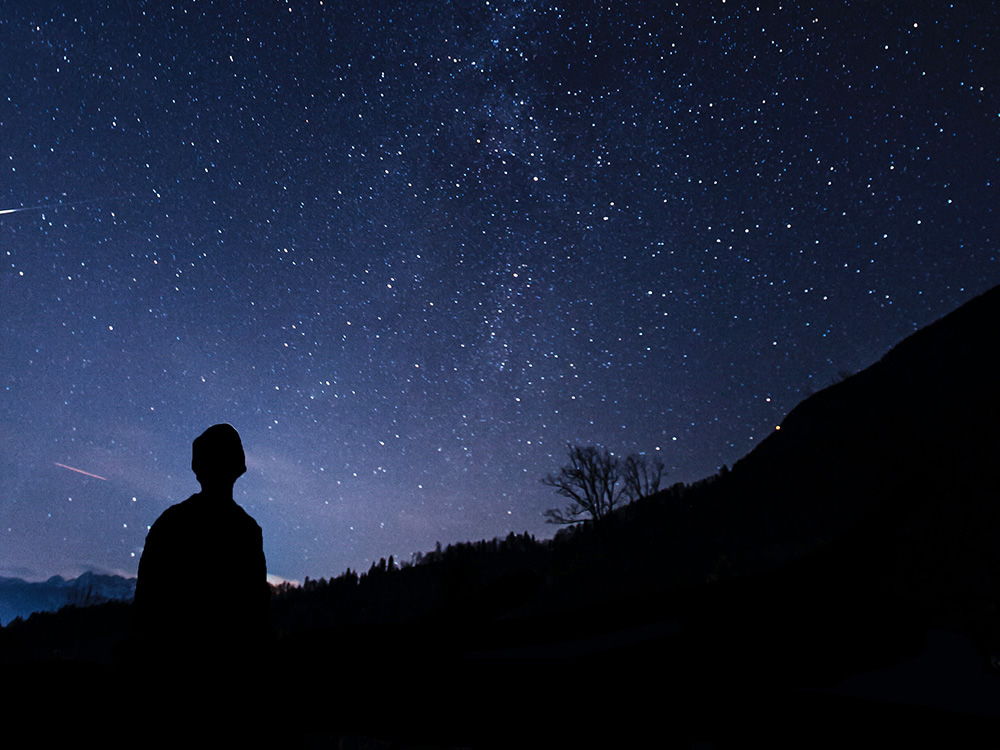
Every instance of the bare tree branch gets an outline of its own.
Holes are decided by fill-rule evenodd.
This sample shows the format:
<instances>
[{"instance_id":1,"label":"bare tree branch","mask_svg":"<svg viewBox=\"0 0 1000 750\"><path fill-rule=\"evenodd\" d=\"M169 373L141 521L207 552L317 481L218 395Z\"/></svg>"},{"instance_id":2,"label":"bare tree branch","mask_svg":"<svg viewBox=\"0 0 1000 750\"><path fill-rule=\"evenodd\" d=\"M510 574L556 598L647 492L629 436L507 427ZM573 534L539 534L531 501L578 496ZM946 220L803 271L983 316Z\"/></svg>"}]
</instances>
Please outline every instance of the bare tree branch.
<instances>
[{"instance_id":1,"label":"bare tree branch","mask_svg":"<svg viewBox=\"0 0 1000 750\"><path fill-rule=\"evenodd\" d=\"M628 497L630 502L656 493L665 474L665 467L662 459L658 456L652 459L640 454L631 454L623 463L623 476L625 484L625 493Z\"/></svg>"},{"instance_id":2,"label":"bare tree branch","mask_svg":"<svg viewBox=\"0 0 1000 750\"><path fill-rule=\"evenodd\" d=\"M593 446L575 446L569 445L569 463L541 480L544 485L553 487L558 494L573 501L564 509L548 509L544 514L548 523L561 524L581 523L587 515L594 520L599 520L609 514L623 499L630 499L627 494L628 484L623 478L621 462L607 451Z\"/></svg>"}]
</instances>

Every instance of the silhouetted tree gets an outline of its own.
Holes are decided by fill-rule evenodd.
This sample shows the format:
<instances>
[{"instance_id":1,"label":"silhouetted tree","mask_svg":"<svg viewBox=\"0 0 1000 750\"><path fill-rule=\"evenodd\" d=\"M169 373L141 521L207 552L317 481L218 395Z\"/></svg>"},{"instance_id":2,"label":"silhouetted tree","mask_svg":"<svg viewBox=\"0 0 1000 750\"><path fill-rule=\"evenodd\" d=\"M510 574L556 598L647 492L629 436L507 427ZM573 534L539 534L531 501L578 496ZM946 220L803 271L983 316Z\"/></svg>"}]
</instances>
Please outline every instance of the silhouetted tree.
<instances>
[{"instance_id":1,"label":"silhouetted tree","mask_svg":"<svg viewBox=\"0 0 1000 750\"><path fill-rule=\"evenodd\" d=\"M661 481L665 474L665 467L661 458L657 457L651 459L644 455L632 454L625 459L622 468L622 473L625 486L625 494L631 502L654 494L659 491Z\"/></svg>"},{"instance_id":2,"label":"silhouetted tree","mask_svg":"<svg viewBox=\"0 0 1000 750\"><path fill-rule=\"evenodd\" d=\"M587 516L594 520L599 520L607 515L625 498L627 485L623 478L621 462L606 450L591 446L577 446L569 445L569 463L541 480L543 484L553 487L557 493L571 500L570 504L564 509L552 508L544 512L548 524L573 524L583 522Z\"/></svg>"}]
</instances>

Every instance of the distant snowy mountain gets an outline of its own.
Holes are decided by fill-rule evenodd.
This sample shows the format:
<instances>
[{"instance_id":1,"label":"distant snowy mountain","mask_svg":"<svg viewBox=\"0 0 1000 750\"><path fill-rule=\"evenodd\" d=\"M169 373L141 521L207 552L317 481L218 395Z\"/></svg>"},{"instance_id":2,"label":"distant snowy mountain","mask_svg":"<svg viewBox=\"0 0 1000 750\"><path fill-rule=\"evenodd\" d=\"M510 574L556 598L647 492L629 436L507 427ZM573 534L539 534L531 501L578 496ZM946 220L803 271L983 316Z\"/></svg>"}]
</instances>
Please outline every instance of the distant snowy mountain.
<instances>
[{"instance_id":1,"label":"distant snowy mountain","mask_svg":"<svg viewBox=\"0 0 1000 750\"><path fill-rule=\"evenodd\" d=\"M0 624L7 624L16 617L26 618L33 612L57 610L69 604L86 606L110 600L125 600L133 598L135 587L135 579L112 575L104 575L87 572L74 579L67 580L57 575L43 582L28 582L21 579L0 577Z\"/></svg>"}]
</instances>

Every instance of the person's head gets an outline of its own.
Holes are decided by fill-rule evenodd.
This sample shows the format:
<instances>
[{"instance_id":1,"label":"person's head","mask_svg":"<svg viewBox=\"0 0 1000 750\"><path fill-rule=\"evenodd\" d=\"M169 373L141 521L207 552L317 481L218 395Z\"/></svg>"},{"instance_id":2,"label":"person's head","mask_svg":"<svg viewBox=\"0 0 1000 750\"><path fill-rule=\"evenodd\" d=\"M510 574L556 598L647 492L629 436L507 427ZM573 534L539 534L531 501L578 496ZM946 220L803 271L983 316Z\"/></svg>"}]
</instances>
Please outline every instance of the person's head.
<instances>
[{"instance_id":1,"label":"person's head","mask_svg":"<svg viewBox=\"0 0 1000 750\"><path fill-rule=\"evenodd\" d=\"M218 424L209 428L193 441L191 467L202 487L230 486L246 471L245 456L238 431L229 424Z\"/></svg>"}]
</instances>

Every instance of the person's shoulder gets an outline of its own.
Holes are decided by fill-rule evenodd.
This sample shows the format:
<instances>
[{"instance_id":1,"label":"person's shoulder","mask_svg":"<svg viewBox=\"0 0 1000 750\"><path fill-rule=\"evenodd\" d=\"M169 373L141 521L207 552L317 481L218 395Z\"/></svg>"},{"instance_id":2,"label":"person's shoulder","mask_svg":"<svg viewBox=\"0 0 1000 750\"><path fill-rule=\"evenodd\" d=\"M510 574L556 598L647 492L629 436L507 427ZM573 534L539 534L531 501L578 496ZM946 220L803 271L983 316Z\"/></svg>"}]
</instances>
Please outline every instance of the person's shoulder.
<instances>
[{"instance_id":1,"label":"person's shoulder","mask_svg":"<svg viewBox=\"0 0 1000 750\"><path fill-rule=\"evenodd\" d=\"M262 533L259 525L257 522L244 508L234 501L233 505L235 506L234 514L238 517L240 523L249 530L253 530L258 533Z\"/></svg>"},{"instance_id":2,"label":"person's shoulder","mask_svg":"<svg viewBox=\"0 0 1000 750\"><path fill-rule=\"evenodd\" d=\"M196 511L198 507L198 501L200 497L200 493L195 493L183 501L174 504L167 508L160 517L165 517L172 518L186 515Z\"/></svg>"},{"instance_id":3,"label":"person's shoulder","mask_svg":"<svg viewBox=\"0 0 1000 750\"><path fill-rule=\"evenodd\" d=\"M170 506L160 514L150 529L151 533L154 529L160 528L169 527L179 523L183 523L184 518L192 513L194 506L194 502L199 495L195 494L190 497L186 500Z\"/></svg>"}]
</instances>

